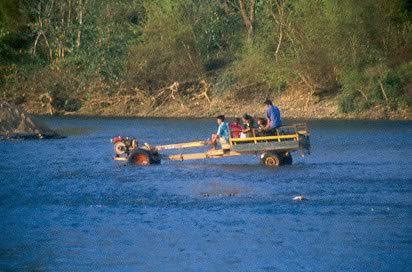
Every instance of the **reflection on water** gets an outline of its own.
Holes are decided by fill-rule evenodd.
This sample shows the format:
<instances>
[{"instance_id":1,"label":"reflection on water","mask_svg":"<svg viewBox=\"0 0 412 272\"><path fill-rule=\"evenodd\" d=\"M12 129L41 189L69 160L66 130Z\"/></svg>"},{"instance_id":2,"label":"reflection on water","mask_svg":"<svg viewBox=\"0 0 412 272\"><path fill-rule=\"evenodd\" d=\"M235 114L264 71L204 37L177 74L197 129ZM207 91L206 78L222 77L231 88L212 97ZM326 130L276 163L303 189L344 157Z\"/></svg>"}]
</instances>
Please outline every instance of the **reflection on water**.
<instances>
[{"instance_id":1,"label":"reflection on water","mask_svg":"<svg viewBox=\"0 0 412 272\"><path fill-rule=\"evenodd\" d=\"M139 167L112 160L112 147L109 140L116 135L132 136L154 145L206 139L217 128L214 120L107 118L42 117L43 121L69 137L60 140L0 142L0 217L0 271L28 270L63 271L117 270L127 271L407 271L412 265L412 166L412 122L316 121L308 122L311 129L312 155L302 158L295 154L293 165L276 169L264 168L254 155L212 160L186 161L166 161L157 166ZM304 195L307 200L298 202L291 200L296 195Z\"/></svg>"}]
</instances>

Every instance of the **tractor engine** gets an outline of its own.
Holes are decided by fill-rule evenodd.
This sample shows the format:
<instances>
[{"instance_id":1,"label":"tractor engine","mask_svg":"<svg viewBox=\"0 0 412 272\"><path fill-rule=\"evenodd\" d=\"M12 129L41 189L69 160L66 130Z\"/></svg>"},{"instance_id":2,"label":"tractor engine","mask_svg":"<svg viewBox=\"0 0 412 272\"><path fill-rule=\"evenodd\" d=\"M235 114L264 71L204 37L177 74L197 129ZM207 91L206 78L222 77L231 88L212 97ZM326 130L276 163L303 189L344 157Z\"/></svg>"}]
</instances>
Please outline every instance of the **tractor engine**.
<instances>
[{"instance_id":1,"label":"tractor engine","mask_svg":"<svg viewBox=\"0 0 412 272\"><path fill-rule=\"evenodd\" d=\"M138 147L138 143L136 139L127 137L125 137L118 136L113 138L112 137L111 141L113 145L115 154L115 157L120 157L122 156L127 158L131 152L137 148Z\"/></svg>"}]
</instances>

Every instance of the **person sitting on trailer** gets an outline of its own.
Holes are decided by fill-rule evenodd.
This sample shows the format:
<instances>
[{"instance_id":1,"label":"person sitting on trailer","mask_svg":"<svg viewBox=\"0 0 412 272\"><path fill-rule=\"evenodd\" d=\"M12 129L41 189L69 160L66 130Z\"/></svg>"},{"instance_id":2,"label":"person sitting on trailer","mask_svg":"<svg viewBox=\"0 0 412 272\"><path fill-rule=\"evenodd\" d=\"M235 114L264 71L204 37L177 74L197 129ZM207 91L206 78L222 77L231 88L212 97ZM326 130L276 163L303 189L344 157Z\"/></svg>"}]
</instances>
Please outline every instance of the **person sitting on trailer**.
<instances>
[{"instance_id":1,"label":"person sitting on trailer","mask_svg":"<svg viewBox=\"0 0 412 272\"><path fill-rule=\"evenodd\" d=\"M219 141L221 145L229 143L229 137L228 126L226 122L225 123L225 119L224 115L220 115L216 117L218 125L219 125L218 129L216 134L212 134L210 144L212 145L212 149L216 149L217 147L217 142Z\"/></svg>"},{"instance_id":2,"label":"person sitting on trailer","mask_svg":"<svg viewBox=\"0 0 412 272\"><path fill-rule=\"evenodd\" d=\"M244 129L242 129L242 133L241 138L252 137L254 136L253 130L254 128L254 124L255 122L253 117L246 113L243 116Z\"/></svg>"},{"instance_id":3,"label":"person sitting on trailer","mask_svg":"<svg viewBox=\"0 0 412 272\"><path fill-rule=\"evenodd\" d=\"M265 129L267 122L268 121L264 118L258 118L257 123L258 127L258 131L256 132L256 136L264 136L266 135L263 130Z\"/></svg>"},{"instance_id":4,"label":"person sitting on trailer","mask_svg":"<svg viewBox=\"0 0 412 272\"><path fill-rule=\"evenodd\" d=\"M276 135L277 133L277 129L282 126L282 124L280 112L278 107L273 105L272 101L270 99L266 99L264 102L266 113L266 117L267 123L264 129L262 130L264 131L266 135Z\"/></svg>"},{"instance_id":5,"label":"person sitting on trailer","mask_svg":"<svg viewBox=\"0 0 412 272\"><path fill-rule=\"evenodd\" d=\"M233 138L240 138L240 135L242 131L242 127L240 125L240 118L235 118L234 122L229 125L229 127L232 139Z\"/></svg>"}]
</instances>

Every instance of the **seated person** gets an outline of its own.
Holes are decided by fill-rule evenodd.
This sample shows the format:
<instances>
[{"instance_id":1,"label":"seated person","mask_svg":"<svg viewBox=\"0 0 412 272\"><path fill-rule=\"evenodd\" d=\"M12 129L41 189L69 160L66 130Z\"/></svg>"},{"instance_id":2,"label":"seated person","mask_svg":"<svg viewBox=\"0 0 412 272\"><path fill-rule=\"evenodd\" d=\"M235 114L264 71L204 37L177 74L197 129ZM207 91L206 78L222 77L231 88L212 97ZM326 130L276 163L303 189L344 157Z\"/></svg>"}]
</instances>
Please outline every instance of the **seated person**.
<instances>
[{"instance_id":1,"label":"seated person","mask_svg":"<svg viewBox=\"0 0 412 272\"><path fill-rule=\"evenodd\" d=\"M254 118L246 113L243 116L244 129L242 129L242 132L245 137L254 137L253 128L254 130L254 122L255 124Z\"/></svg>"},{"instance_id":2,"label":"seated person","mask_svg":"<svg viewBox=\"0 0 412 272\"><path fill-rule=\"evenodd\" d=\"M273 105L272 101L268 99L264 102L266 113L266 117L267 123L264 129L265 134L268 135L276 135L277 133L277 129L282 126L282 124L280 112L278 107Z\"/></svg>"},{"instance_id":3,"label":"seated person","mask_svg":"<svg viewBox=\"0 0 412 272\"><path fill-rule=\"evenodd\" d=\"M267 124L267 120L264 118L258 118L257 123L258 127L258 131L256 132L256 136L264 136L266 135L263 130L264 130Z\"/></svg>"},{"instance_id":4,"label":"seated person","mask_svg":"<svg viewBox=\"0 0 412 272\"><path fill-rule=\"evenodd\" d=\"M212 150L217 148L217 142L219 141L221 145L229 143L229 137L228 126L226 122L225 123L225 119L224 115L220 115L216 117L218 125L219 125L218 129L216 134L212 134L210 143L212 146Z\"/></svg>"},{"instance_id":5,"label":"seated person","mask_svg":"<svg viewBox=\"0 0 412 272\"><path fill-rule=\"evenodd\" d=\"M231 134L232 138L240 138L240 134L242 131L242 127L240 125L240 118L235 118L234 122L229 125L229 127Z\"/></svg>"}]
</instances>

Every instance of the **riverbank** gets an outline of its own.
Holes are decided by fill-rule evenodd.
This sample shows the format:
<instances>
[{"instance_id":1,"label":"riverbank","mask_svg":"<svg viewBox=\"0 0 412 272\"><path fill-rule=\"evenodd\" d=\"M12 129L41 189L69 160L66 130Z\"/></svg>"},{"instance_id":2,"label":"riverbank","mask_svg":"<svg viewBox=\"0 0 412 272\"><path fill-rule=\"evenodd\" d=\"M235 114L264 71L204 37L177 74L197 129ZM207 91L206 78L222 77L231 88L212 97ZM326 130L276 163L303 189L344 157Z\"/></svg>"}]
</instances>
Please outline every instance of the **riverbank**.
<instances>
[{"instance_id":1,"label":"riverbank","mask_svg":"<svg viewBox=\"0 0 412 272\"><path fill-rule=\"evenodd\" d=\"M61 138L62 136L58 135L56 132L40 123L38 121L34 121L28 113L13 105L4 102L0 102L0 140L7 139L40 139Z\"/></svg>"},{"instance_id":2,"label":"riverbank","mask_svg":"<svg viewBox=\"0 0 412 272\"><path fill-rule=\"evenodd\" d=\"M51 106L36 97L29 98L21 106L30 113L38 115L48 115L52 114L63 115L95 116L146 117L213 117L219 114L224 114L229 117L239 116L246 112L256 116L262 115L263 111L262 101L267 97L263 94L250 93L241 97L229 93L223 96L217 96L213 97L204 93L187 94L182 95L177 91L166 96L161 100L157 101L138 90L130 91L120 91L114 96L98 94L82 100L82 106L77 112L51 111ZM300 119L343 119L388 120L412 120L412 113L410 109L399 109L395 111L389 111L384 107L380 105L373 106L365 111L348 113L339 112L336 94L322 97L312 95L309 91L302 89L289 89L275 97L271 97L273 101L281 110L283 118Z\"/></svg>"}]
</instances>

